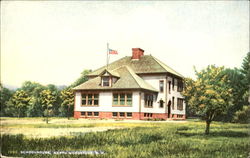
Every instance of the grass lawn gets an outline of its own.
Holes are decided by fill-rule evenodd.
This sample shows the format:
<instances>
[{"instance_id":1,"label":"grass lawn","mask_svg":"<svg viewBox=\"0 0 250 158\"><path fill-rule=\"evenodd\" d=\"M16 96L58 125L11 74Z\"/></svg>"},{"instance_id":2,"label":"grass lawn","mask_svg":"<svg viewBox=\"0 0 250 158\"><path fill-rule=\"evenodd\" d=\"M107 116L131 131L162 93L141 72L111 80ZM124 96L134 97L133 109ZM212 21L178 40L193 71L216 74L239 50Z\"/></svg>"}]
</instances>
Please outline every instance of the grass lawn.
<instances>
[{"instance_id":1,"label":"grass lawn","mask_svg":"<svg viewBox=\"0 0 250 158\"><path fill-rule=\"evenodd\" d=\"M24 118L20 119L12 118L1 118L1 148L2 154L6 156L37 157L111 157L118 158L128 157L135 158L140 157L144 158L151 157L195 157L199 158L222 157L222 158L229 157L233 158L238 157L247 158L250 152L250 140L249 125L245 124L232 124L228 123L212 122L210 130L211 134L207 136L203 134L205 129L205 122L195 120L191 120L179 122L173 122L161 121L157 122L151 121L126 121L104 120L71 120L55 118L50 121L50 124L46 125L41 118ZM103 151L104 154L95 155L91 154L80 155L60 154L62 155L54 154L21 154L21 151ZM48 130L45 138L43 135L44 129ZM31 135L35 133L39 135ZM102 128L104 130L97 130ZM51 135L48 133L55 133ZM23 133L23 135L18 134Z\"/></svg>"}]
</instances>

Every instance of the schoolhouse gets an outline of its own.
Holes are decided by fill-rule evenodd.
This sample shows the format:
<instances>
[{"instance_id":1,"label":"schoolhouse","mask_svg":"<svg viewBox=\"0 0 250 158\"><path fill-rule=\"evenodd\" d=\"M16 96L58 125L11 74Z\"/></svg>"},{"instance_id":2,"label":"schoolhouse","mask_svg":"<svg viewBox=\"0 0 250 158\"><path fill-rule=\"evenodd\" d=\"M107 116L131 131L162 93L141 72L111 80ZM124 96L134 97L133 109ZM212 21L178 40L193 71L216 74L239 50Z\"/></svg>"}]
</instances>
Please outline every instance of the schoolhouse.
<instances>
[{"instance_id":1,"label":"schoolhouse","mask_svg":"<svg viewBox=\"0 0 250 158\"><path fill-rule=\"evenodd\" d=\"M156 58L151 55L144 55L144 50L140 48L132 48L132 56L127 56L111 63L107 67L106 65L88 74L88 81L74 88L73 89L75 94L74 117L77 118L95 118L118 119L132 119L136 120L151 119L186 119L186 105L184 101L184 98L181 94L183 87L183 76Z\"/></svg>"}]
</instances>

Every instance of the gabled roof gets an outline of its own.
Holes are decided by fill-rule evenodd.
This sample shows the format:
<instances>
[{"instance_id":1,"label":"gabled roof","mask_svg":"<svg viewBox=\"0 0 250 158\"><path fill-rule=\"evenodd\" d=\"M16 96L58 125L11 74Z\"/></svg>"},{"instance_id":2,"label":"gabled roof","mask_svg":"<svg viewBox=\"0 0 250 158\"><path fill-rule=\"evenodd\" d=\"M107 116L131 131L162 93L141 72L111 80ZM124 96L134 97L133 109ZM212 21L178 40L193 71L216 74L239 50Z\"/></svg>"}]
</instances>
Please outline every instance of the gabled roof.
<instances>
[{"instance_id":1,"label":"gabled roof","mask_svg":"<svg viewBox=\"0 0 250 158\"><path fill-rule=\"evenodd\" d=\"M139 60L135 60L131 59L131 56L127 56L120 59L110 64L109 64L108 68L109 70L113 70L121 66L129 66L136 74L151 73L170 73L172 74L183 78L183 76L165 64L159 60L154 57L150 55L142 55ZM104 66L90 73L88 76L98 76L104 69L105 71L106 66Z\"/></svg>"},{"instance_id":2,"label":"gabled roof","mask_svg":"<svg viewBox=\"0 0 250 158\"><path fill-rule=\"evenodd\" d=\"M101 76L107 76L107 75L104 74L106 73L110 74L108 76L111 75L111 76L120 77L120 75L116 72L109 70L105 69L98 75Z\"/></svg>"},{"instance_id":3,"label":"gabled roof","mask_svg":"<svg viewBox=\"0 0 250 158\"><path fill-rule=\"evenodd\" d=\"M84 83L72 89L77 90L105 90L132 89L142 89L151 91L156 92L158 92L158 90L153 87L137 75L136 74L129 66L122 66L120 67L119 67L112 71L115 73L118 73L120 77L115 83L113 83L112 87L105 87L101 86L101 77L99 76L96 77L87 81Z\"/></svg>"},{"instance_id":4,"label":"gabled roof","mask_svg":"<svg viewBox=\"0 0 250 158\"><path fill-rule=\"evenodd\" d=\"M178 76L184 78L184 76L174 70L170 67L165 64L156 58L154 57L153 56L154 60L155 60L168 72Z\"/></svg>"}]
</instances>

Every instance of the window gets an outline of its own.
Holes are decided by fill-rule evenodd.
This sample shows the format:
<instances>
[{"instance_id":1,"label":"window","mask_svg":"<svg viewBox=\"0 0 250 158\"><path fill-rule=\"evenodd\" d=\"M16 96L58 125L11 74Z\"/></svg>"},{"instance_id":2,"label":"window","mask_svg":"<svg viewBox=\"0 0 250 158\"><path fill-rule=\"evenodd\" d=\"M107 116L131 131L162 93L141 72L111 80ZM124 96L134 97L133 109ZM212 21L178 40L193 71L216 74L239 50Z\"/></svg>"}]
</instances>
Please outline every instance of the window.
<instances>
[{"instance_id":1,"label":"window","mask_svg":"<svg viewBox=\"0 0 250 158\"><path fill-rule=\"evenodd\" d=\"M172 97L172 108L174 111L174 105L175 97Z\"/></svg>"},{"instance_id":2,"label":"window","mask_svg":"<svg viewBox=\"0 0 250 158\"><path fill-rule=\"evenodd\" d=\"M132 116L132 112L129 112L125 113L127 112L112 112L112 117L114 118L118 118L118 113L119 113L119 118L126 118L124 117L128 118L132 118L133 114Z\"/></svg>"},{"instance_id":3,"label":"window","mask_svg":"<svg viewBox=\"0 0 250 158\"><path fill-rule=\"evenodd\" d=\"M120 112L119 115L121 117L125 117L125 112Z\"/></svg>"},{"instance_id":4,"label":"window","mask_svg":"<svg viewBox=\"0 0 250 158\"><path fill-rule=\"evenodd\" d=\"M118 115L118 113L117 112L113 112L112 115L112 117L117 117Z\"/></svg>"},{"instance_id":5,"label":"window","mask_svg":"<svg viewBox=\"0 0 250 158\"><path fill-rule=\"evenodd\" d=\"M160 92L164 92L164 81L162 80L159 81L159 86Z\"/></svg>"},{"instance_id":6,"label":"window","mask_svg":"<svg viewBox=\"0 0 250 158\"><path fill-rule=\"evenodd\" d=\"M86 102L86 94L82 94L82 105L87 105Z\"/></svg>"},{"instance_id":7,"label":"window","mask_svg":"<svg viewBox=\"0 0 250 158\"><path fill-rule=\"evenodd\" d=\"M120 105L125 105L125 94L120 94Z\"/></svg>"},{"instance_id":8,"label":"window","mask_svg":"<svg viewBox=\"0 0 250 158\"><path fill-rule=\"evenodd\" d=\"M168 82L169 84L168 88L169 86L169 95L171 92L171 81Z\"/></svg>"},{"instance_id":9,"label":"window","mask_svg":"<svg viewBox=\"0 0 250 158\"><path fill-rule=\"evenodd\" d=\"M107 76L103 77L102 78L102 86L109 86L110 84L110 77L105 77Z\"/></svg>"},{"instance_id":10,"label":"window","mask_svg":"<svg viewBox=\"0 0 250 158\"><path fill-rule=\"evenodd\" d=\"M144 113L144 117L150 117L148 118L152 117L152 113Z\"/></svg>"},{"instance_id":11,"label":"window","mask_svg":"<svg viewBox=\"0 0 250 158\"><path fill-rule=\"evenodd\" d=\"M113 105L117 105L128 106L132 106L132 93L113 93Z\"/></svg>"},{"instance_id":12,"label":"window","mask_svg":"<svg viewBox=\"0 0 250 158\"><path fill-rule=\"evenodd\" d=\"M118 105L118 94L113 94L113 105Z\"/></svg>"},{"instance_id":13,"label":"window","mask_svg":"<svg viewBox=\"0 0 250 158\"><path fill-rule=\"evenodd\" d=\"M99 116L99 112L94 112L94 116Z\"/></svg>"},{"instance_id":14,"label":"window","mask_svg":"<svg viewBox=\"0 0 250 158\"><path fill-rule=\"evenodd\" d=\"M92 116L92 112L87 112L88 117L89 116Z\"/></svg>"},{"instance_id":15,"label":"window","mask_svg":"<svg viewBox=\"0 0 250 158\"><path fill-rule=\"evenodd\" d=\"M174 88L175 80L176 79L172 78L172 88L174 92Z\"/></svg>"},{"instance_id":16,"label":"window","mask_svg":"<svg viewBox=\"0 0 250 158\"><path fill-rule=\"evenodd\" d=\"M177 110L183 110L183 99L179 98L177 98Z\"/></svg>"},{"instance_id":17,"label":"window","mask_svg":"<svg viewBox=\"0 0 250 158\"><path fill-rule=\"evenodd\" d=\"M160 103L160 108L163 108L164 106L164 101L161 99L159 103Z\"/></svg>"},{"instance_id":18,"label":"window","mask_svg":"<svg viewBox=\"0 0 250 158\"><path fill-rule=\"evenodd\" d=\"M98 94L94 94L94 105L99 105L99 95Z\"/></svg>"},{"instance_id":19,"label":"window","mask_svg":"<svg viewBox=\"0 0 250 158\"><path fill-rule=\"evenodd\" d=\"M183 84L182 80L178 80L178 86L177 90L178 92L182 92L183 90Z\"/></svg>"},{"instance_id":20,"label":"window","mask_svg":"<svg viewBox=\"0 0 250 158\"><path fill-rule=\"evenodd\" d=\"M177 118L183 118L183 115L181 115L177 114Z\"/></svg>"},{"instance_id":21,"label":"window","mask_svg":"<svg viewBox=\"0 0 250 158\"><path fill-rule=\"evenodd\" d=\"M88 105L92 105L92 94L88 94Z\"/></svg>"},{"instance_id":22,"label":"window","mask_svg":"<svg viewBox=\"0 0 250 158\"><path fill-rule=\"evenodd\" d=\"M86 112L81 112L81 116L85 116L86 114Z\"/></svg>"},{"instance_id":23,"label":"window","mask_svg":"<svg viewBox=\"0 0 250 158\"><path fill-rule=\"evenodd\" d=\"M132 94L127 94L127 105L132 106Z\"/></svg>"},{"instance_id":24,"label":"window","mask_svg":"<svg viewBox=\"0 0 250 158\"><path fill-rule=\"evenodd\" d=\"M99 112L81 112L81 116L88 117L92 117L93 116L98 117L99 116Z\"/></svg>"},{"instance_id":25,"label":"window","mask_svg":"<svg viewBox=\"0 0 250 158\"><path fill-rule=\"evenodd\" d=\"M130 112L128 112L127 115L127 117L132 117L132 113Z\"/></svg>"},{"instance_id":26,"label":"window","mask_svg":"<svg viewBox=\"0 0 250 158\"><path fill-rule=\"evenodd\" d=\"M153 107L153 95L151 94L145 94L144 98L145 102L145 105L143 106L148 107Z\"/></svg>"},{"instance_id":27,"label":"window","mask_svg":"<svg viewBox=\"0 0 250 158\"><path fill-rule=\"evenodd\" d=\"M82 94L82 105L86 105L93 106L91 105L95 106L99 105L99 94Z\"/></svg>"}]
</instances>

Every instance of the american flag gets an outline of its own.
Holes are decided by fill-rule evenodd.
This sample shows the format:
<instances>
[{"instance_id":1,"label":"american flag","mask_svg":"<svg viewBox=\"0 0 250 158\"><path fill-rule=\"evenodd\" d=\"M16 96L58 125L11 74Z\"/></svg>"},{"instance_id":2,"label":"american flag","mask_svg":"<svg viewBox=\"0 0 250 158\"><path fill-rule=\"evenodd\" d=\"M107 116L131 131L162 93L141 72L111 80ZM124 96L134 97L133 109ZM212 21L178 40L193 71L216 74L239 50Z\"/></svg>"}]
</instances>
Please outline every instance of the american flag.
<instances>
[{"instance_id":1,"label":"american flag","mask_svg":"<svg viewBox=\"0 0 250 158\"><path fill-rule=\"evenodd\" d=\"M119 53L115 50L109 49L109 54L117 54Z\"/></svg>"}]
</instances>

